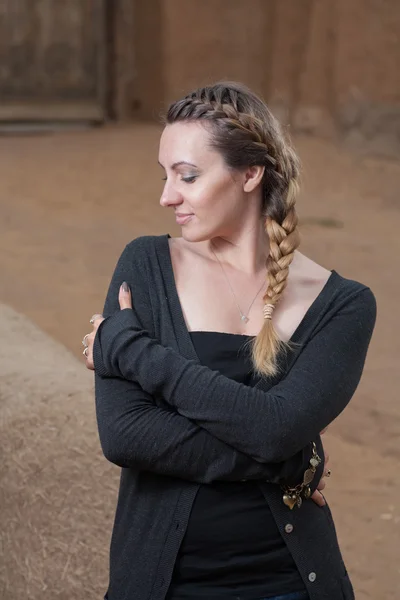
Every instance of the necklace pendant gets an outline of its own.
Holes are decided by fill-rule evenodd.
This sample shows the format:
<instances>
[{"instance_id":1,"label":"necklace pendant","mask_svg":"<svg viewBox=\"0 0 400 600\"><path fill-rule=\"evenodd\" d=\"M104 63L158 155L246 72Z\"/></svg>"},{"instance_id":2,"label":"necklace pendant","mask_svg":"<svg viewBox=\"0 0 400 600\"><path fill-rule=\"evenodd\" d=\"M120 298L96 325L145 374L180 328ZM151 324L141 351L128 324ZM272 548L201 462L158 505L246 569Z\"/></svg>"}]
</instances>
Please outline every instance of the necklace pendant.
<instances>
[{"instance_id":1,"label":"necklace pendant","mask_svg":"<svg viewBox=\"0 0 400 600\"><path fill-rule=\"evenodd\" d=\"M244 323L248 323L249 319L246 315L242 315L241 318L241 319Z\"/></svg>"}]
</instances>

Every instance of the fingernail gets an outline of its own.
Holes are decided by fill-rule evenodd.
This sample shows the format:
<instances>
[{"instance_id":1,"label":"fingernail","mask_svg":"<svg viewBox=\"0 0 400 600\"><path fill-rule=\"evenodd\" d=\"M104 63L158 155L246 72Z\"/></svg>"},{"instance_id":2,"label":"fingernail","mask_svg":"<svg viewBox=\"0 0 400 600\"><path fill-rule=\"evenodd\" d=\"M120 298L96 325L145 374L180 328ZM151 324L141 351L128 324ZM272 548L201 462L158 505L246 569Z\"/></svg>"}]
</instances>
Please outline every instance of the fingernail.
<instances>
[{"instance_id":1,"label":"fingernail","mask_svg":"<svg viewBox=\"0 0 400 600\"><path fill-rule=\"evenodd\" d=\"M123 282L121 286L122 290L125 292L129 292L129 288L127 283L125 282Z\"/></svg>"}]
</instances>

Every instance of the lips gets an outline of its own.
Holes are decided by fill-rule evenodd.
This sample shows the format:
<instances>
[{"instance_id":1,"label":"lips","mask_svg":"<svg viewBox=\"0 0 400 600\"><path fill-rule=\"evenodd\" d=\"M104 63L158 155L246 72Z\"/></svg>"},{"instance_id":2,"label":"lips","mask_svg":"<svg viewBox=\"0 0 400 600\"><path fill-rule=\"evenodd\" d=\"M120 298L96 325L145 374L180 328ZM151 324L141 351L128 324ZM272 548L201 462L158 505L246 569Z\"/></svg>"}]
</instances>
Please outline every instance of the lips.
<instances>
[{"instance_id":1,"label":"lips","mask_svg":"<svg viewBox=\"0 0 400 600\"><path fill-rule=\"evenodd\" d=\"M182 225L186 224L194 215L193 214L175 213L176 220L177 224Z\"/></svg>"}]
</instances>

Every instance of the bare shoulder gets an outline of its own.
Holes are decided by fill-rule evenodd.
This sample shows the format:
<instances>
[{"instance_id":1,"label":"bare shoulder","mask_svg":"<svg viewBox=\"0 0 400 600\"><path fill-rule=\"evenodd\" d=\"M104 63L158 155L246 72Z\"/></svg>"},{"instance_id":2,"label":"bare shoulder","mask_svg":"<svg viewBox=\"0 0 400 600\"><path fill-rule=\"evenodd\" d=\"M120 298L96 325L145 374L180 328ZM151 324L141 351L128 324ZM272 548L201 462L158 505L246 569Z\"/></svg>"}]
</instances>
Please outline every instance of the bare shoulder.
<instances>
[{"instance_id":1,"label":"bare shoulder","mask_svg":"<svg viewBox=\"0 0 400 600\"><path fill-rule=\"evenodd\" d=\"M275 311L275 327L282 340L287 341L296 329L310 307L322 291L331 275L331 271L322 266L300 252L296 251L294 257L289 269L289 275L287 281L287 285L283 294Z\"/></svg>"},{"instance_id":2,"label":"bare shoulder","mask_svg":"<svg viewBox=\"0 0 400 600\"><path fill-rule=\"evenodd\" d=\"M302 282L306 284L315 281L316 284L320 284L326 282L329 278L331 274L331 271L319 264L300 252L296 251L292 263L290 267L291 271L291 277L299 283Z\"/></svg>"},{"instance_id":3,"label":"bare shoulder","mask_svg":"<svg viewBox=\"0 0 400 600\"><path fill-rule=\"evenodd\" d=\"M290 266L286 290L284 295L280 304L286 306L298 303L306 306L311 304L323 289L331 275L331 271L319 264L300 252L296 251L292 262Z\"/></svg>"}]
</instances>

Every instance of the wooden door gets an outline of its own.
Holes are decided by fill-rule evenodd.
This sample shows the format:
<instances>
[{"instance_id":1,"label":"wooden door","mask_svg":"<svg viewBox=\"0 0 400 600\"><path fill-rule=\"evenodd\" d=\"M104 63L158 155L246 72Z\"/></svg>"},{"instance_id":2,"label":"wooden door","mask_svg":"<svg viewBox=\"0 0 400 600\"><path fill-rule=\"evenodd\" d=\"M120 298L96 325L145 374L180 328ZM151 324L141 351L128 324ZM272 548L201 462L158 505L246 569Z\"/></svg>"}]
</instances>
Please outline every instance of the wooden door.
<instances>
[{"instance_id":1,"label":"wooden door","mask_svg":"<svg viewBox=\"0 0 400 600\"><path fill-rule=\"evenodd\" d=\"M105 0L0 0L0 121L101 121L105 116L106 49L105 20Z\"/></svg>"}]
</instances>

